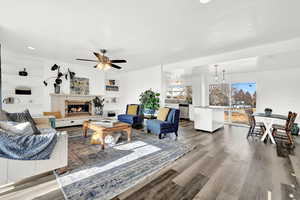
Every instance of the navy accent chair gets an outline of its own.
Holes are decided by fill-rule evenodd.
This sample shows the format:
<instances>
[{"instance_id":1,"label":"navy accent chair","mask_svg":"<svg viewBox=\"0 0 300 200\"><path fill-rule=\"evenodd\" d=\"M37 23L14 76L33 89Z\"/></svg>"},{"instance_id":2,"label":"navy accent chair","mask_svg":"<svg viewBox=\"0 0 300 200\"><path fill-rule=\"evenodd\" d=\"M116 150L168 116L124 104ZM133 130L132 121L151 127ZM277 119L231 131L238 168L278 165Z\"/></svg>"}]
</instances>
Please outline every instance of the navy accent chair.
<instances>
[{"instance_id":1,"label":"navy accent chair","mask_svg":"<svg viewBox=\"0 0 300 200\"><path fill-rule=\"evenodd\" d=\"M137 104L128 104L126 108L126 114L124 114L118 115L118 120L125 123L131 124L133 128L135 128L142 127L143 125L143 115L142 111L141 106ZM128 108L129 105L137 105L138 107L136 115L129 115L127 114Z\"/></svg>"},{"instance_id":2,"label":"navy accent chair","mask_svg":"<svg viewBox=\"0 0 300 200\"><path fill-rule=\"evenodd\" d=\"M176 137L178 136L179 118L180 113L179 109L176 109L170 108L170 110L168 114L167 119L166 121L156 120L158 119L152 120L147 120L147 132L150 133L148 132L154 133L158 135L159 139L162 139L162 135L165 135L169 133L175 133Z\"/></svg>"}]
</instances>

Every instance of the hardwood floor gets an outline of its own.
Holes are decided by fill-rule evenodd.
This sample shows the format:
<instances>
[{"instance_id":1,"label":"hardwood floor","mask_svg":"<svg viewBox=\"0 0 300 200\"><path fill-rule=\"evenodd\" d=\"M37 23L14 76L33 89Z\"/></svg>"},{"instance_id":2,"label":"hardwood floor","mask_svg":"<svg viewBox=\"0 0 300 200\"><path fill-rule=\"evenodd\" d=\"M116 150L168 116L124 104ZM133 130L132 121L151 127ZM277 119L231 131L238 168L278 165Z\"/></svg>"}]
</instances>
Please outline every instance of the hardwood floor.
<instances>
[{"instance_id":1,"label":"hardwood floor","mask_svg":"<svg viewBox=\"0 0 300 200\"><path fill-rule=\"evenodd\" d=\"M137 185L114 198L114 200L175 200L179 199L194 200L266 200L270 199L275 200L300 199L299 188L299 183L300 159L300 147L298 139L294 155L280 158L277 154L276 145L269 144L265 144L254 138L246 139L247 129L242 127L227 126L213 134L195 131L191 125L180 128L178 140L184 143L189 143L197 146L194 150L158 172L154 175L143 180ZM53 175L45 175L25 183L20 183L13 186L15 188L0 188L0 200L5 199L35 199L44 200L48 199L55 200L63 199L63 196L56 183Z\"/></svg>"}]
</instances>

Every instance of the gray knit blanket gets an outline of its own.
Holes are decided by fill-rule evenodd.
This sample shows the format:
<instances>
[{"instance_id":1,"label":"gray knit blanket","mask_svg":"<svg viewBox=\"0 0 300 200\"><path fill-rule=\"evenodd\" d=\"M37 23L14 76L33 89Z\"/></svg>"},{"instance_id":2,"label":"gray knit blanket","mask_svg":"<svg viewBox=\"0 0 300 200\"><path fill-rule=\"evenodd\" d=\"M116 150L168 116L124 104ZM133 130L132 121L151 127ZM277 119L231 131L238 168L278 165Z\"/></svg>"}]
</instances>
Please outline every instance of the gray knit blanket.
<instances>
[{"instance_id":1,"label":"gray knit blanket","mask_svg":"<svg viewBox=\"0 0 300 200\"><path fill-rule=\"evenodd\" d=\"M0 131L0 157L17 160L43 160L50 159L51 154L56 144L57 140L57 134L56 130L52 129L51 131L50 129L45 131L45 134L37 135L10 135L5 132Z\"/></svg>"}]
</instances>

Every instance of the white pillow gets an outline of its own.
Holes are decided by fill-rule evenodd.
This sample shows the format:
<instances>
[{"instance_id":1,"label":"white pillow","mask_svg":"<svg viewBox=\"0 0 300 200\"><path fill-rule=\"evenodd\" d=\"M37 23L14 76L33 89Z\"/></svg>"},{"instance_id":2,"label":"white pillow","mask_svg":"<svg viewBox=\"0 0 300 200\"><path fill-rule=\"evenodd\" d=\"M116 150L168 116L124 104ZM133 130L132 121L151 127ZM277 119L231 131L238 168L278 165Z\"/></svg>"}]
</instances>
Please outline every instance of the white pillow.
<instances>
[{"instance_id":1,"label":"white pillow","mask_svg":"<svg viewBox=\"0 0 300 200\"><path fill-rule=\"evenodd\" d=\"M6 131L8 131L9 134L18 135L30 135L34 134L34 132L30 123L31 122L25 122L19 123L21 122L7 121L0 121L0 128L1 128Z\"/></svg>"}]
</instances>

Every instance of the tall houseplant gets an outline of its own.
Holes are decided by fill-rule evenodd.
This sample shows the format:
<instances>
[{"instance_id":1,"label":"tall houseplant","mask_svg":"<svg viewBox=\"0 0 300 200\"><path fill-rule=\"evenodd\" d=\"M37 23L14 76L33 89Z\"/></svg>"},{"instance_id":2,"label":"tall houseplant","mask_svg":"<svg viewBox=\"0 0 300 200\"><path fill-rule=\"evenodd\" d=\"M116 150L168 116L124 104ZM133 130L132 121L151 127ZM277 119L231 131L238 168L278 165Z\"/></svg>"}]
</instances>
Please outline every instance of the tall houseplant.
<instances>
[{"instance_id":1,"label":"tall houseplant","mask_svg":"<svg viewBox=\"0 0 300 200\"><path fill-rule=\"evenodd\" d=\"M141 93L140 97L140 101L144 114L152 115L154 114L156 110L158 110L160 106L159 101L160 103L159 95L160 97L160 93L156 93L150 89Z\"/></svg>"}]
</instances>

